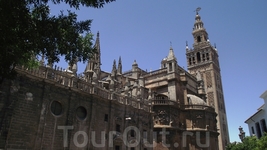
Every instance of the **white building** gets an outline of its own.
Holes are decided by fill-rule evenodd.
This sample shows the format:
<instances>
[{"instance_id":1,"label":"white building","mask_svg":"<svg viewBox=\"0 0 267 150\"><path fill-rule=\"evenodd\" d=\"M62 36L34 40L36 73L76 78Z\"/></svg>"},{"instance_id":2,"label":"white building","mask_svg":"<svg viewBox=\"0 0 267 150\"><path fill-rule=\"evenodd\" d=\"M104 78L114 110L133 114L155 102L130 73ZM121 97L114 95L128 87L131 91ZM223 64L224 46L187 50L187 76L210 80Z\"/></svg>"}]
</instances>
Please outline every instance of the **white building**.
<instances>
[{"instance_id":1,"label":"white building","mask_svg":"<svg viewBox=\"0 0 267 150\"><path fill-rule=\"evenodd\" d=\"M259 97L262 98L264 100L264 104L259 108L258 108L257 112L247 119L247 120L244 122L248 124L249 131L251 136L254 135L256 135L259 139L263 134L264 136L264 132L267 132L266 119L267 121L267 90Z\"/></svg>"}]
</instances>

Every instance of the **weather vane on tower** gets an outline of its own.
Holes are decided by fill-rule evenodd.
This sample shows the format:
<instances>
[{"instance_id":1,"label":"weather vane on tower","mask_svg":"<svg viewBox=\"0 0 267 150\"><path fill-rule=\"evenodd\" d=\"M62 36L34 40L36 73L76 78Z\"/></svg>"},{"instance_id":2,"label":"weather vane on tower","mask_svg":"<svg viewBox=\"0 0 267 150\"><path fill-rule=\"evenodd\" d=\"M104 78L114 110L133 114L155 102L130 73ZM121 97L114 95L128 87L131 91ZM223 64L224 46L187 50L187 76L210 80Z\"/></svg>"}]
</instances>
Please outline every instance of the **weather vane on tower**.
<instances>
[{"instance_id":1,"label":"weather vane on tower","mask_svg":"<svg viewBox=\"0 0 267 150\"><path fill-rule=\"evenodd\" d=\"M196 12L197 15L198 13L201 9L201 7L197 7L199 8L195 8L197 9L193 12Z\"/></svg>"}]
</instances>

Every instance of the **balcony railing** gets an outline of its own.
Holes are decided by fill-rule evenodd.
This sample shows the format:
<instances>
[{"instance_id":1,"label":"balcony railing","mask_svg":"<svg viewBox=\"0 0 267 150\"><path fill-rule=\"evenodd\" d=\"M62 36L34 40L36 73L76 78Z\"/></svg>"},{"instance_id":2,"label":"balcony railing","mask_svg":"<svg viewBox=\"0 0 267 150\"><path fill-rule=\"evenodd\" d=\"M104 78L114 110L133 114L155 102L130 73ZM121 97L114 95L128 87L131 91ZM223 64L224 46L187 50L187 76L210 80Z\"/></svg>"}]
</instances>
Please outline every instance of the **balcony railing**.
<instances>
[{"instance_id":1,"label":"balcony railing","mask_svg":"<svg viewBox=\"0 0 267 150\"><path fill-rule=\"evenodd\" d=\"M152 101L152 105L174 105L178 103L172 100L160 99L155 99L153 100Z\"/></svg>"},{"instance_id":2,"label":"balcony railing","mask_svg":"<svg viewBox=\"0 0 267 150\"><path fill-rule=\"evenodd\" d=\"M205 110L209 110L214 111L214 108L210 106L202 105L184 105L184 109L196 109Z\"/></svg>"}]
</instances>

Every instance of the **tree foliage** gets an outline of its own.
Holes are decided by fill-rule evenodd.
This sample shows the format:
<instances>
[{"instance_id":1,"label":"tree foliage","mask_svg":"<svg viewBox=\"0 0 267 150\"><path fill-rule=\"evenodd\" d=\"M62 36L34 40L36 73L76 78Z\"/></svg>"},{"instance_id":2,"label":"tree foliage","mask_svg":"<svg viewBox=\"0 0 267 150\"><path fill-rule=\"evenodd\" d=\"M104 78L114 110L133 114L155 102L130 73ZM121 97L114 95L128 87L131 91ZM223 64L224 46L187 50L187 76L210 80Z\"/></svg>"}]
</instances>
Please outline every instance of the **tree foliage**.
<instances>
[{"instance_id":1,"label":"tree foliage","mask_svg":"<svg viewBox=\"0 0 267 150\"><path fill-rule=\"evenodd\" d=\"M91 20L77 21L77 15L73 12L67 10L67 14L62 12L57 16L50 15L50 9L48 3L56 4L65 3L72 7L77 9L81 6L100 8L105 5L105 4L116 0L41 0L0 0L0 39L1 43L0 48L0 82L5 78L13 78L16 74L14 68L18 65L25 65L31 67L37 65L35 59L37 55L42 55L51 63L59 61L59 57L63 55L65 56L65 60L72 62L75 60L84 61L88 60L94 51L92 47L93 36L90 32Z\"/></svg>"},{"instance_id":2,"label":"tree foliage","mask_svg":"<svg viewBox=\"0 0 267 150\"><path fill-rule=\"evenodd\" d=\"M267 134L266 134L263 136L259 139L258 140L256 136L249 137L245 137L243 141L244 142L239 143L235 142L229 144L226 149L229 150L267 150Z\"/></svg>"}]
</instances>

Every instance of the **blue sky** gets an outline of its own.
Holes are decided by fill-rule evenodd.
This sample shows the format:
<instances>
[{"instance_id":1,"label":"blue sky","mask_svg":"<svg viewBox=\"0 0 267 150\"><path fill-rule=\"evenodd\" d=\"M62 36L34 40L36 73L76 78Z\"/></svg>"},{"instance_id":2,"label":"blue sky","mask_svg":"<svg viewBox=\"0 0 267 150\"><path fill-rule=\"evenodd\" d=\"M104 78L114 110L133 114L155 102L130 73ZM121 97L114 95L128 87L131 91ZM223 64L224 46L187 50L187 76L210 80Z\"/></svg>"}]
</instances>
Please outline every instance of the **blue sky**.
<instances>
[{"instance_id":1,"label":"blue sky","mask_svg":"<svg viewBox=\"0 0 267 150\"><path fill-rule=\"evenodd\" d=\"M263 104L263 100L258 97L267 89L266 63L267 65L267 17L266 0L226 1L202 0L170 0L166 1L138 0L119 0L106 5L103 9L85 8L76 11L79 20L93 19L91 30L94 34L100 31L102 70L111 72L112 64L114 59L118 60L120 55L122 59L123 71L130 70L134 59L142 69L153 70L159 69L161 59L168 55L171 41L179 65L186 68L185 43L187 40L190 48L193 42L192 32L195 16L194 10L198 7L201 7L200 15L208 34L211 43L216 43L219 55L224 94L227 112L230 141L240 141L238 135L238 127L243 126L247 136L249 134L247 126L244 121L256 112L257 108ZM57 5L51 7L51 15L59 14L59 10L65 10L69 8L65 5ZM78 72L84 72L85 64L79 63ZM67 63L61 61L59 66L67 67Z\"/></svg>"}]
</instances>

